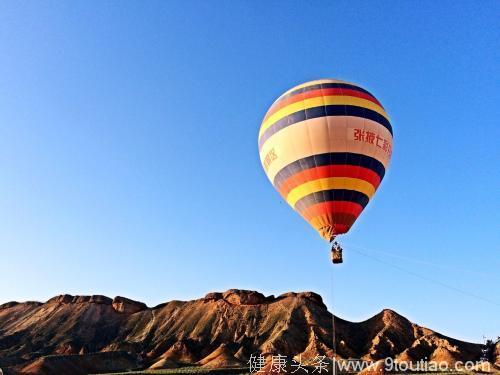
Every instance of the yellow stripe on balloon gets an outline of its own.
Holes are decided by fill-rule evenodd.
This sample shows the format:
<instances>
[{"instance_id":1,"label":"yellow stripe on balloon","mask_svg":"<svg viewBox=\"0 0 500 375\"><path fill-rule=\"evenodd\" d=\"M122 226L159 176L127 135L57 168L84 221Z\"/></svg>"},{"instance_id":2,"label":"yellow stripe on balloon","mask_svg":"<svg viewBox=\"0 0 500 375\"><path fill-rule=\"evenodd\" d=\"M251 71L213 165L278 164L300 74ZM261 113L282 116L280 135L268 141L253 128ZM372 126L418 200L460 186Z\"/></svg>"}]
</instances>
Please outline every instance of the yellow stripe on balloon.
<instances>
[{"instance_id":1,"label":"yellow stripe on balloon","mask_svg":"<svg viewBox=\"0 0 500 375\"><path fill-rule=\"evenodd\" d=\"M371 101L365 99L348 96L336 95L334 96L324 96L307 99L289 105L276 112L262 123L259 133L259 138L265 130L266 130L276 122L289 115L296 112L310 108L327 105L348 105L362 107L370 109L380 114L389 120L389 118L384 109Z\"/></svg>"},{"instance_id":2,"label":"yellow stripe on balloon","mask_svg":"<svg viewBox=\"0 0 500 375\"><path fill-rule=\"evenodd\" d=\"M330 216L326 214L322 214L313 218L308 221L311 226L313 226L314 229L318 230L326 226L335 224L332 221Z\"/></svg>"},{"instance_id":3,"label":"yellow stripe on balloon","mask_svg":"<svg viewBox=\"0 0 500 375\"><path fill-rule=\"evenodd\" d=\"M324 214L315 217L308 221L308 222L325 240L330 242L332 237L333 232L333 228L336 224L334 220L332 220L331 215Z\"/></svg>"},{"instance_id":4,"label":"yellow stripe on balloon","mask_svg":"<svg viewBox=\"0 0 500 375\"><path fill-rule=\"evenodd\" d=\"M309 181L296 187L290 191L285 200L293 207L302 198L310 194L321 191L336 189L343 189L359 191L371 198L375 192L375 189L373 185L363 180L354 178L342 177L329 177L331 178L326 178Z\"/></svg>"},{"instance_id":5,"label":"yellow stripe on balloon","mask_svg":"<svg viewBox=\"0 0 500 375\"><path fill-rule=\"evenodd\" d=\"M328 215L323 214L325 215L320 215L315 217L308 221L313 228L317 230L318 230L323 227L328 225L335 224L330 222Z\"/></svg>"}]
</instances>

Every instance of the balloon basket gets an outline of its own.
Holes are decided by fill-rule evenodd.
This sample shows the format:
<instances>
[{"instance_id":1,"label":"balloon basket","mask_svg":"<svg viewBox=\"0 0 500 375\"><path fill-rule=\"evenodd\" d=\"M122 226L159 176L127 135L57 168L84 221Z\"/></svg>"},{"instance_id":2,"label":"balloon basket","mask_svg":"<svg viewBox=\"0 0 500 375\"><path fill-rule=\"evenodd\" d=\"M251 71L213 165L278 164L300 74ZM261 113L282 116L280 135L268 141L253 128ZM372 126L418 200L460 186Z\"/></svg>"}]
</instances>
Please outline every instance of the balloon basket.
<instances>
[{"instance_id":1,"label":"balloon basket","mask_svg":"<svg viewBox=\"0 0 500 375\"><path fill-rule=\"evenodd\" d=\"M343 263L342 250L343 252L343 250L339 244L335 242L332 247L331 250L331 260L333 264L339 264Z\"/></svg>"}]
</instances>

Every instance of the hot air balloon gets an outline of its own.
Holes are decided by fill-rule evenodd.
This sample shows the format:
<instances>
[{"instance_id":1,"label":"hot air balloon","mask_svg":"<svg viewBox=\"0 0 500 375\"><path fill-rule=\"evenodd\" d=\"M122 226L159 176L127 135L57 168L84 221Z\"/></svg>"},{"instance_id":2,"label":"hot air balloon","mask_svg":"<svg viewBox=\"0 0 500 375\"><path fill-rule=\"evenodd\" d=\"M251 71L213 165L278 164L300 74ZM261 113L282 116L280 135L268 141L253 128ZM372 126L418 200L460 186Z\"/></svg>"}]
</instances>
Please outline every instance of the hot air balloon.
<instances>
[{"instance_id":1,"label":"hot air balloon","mask_svg":"<svg viewBox=\"0 0 500 375\"><path fill-rule=\"evenodd\" d=\"M332 262L342 263L341 248L336 241L336 236L347 233L375 193L384 176L391 157L393 141L393 132L386 110L371 93L355 84L335 79L322 79L301 84L287 91L272 104L262 121L258 138L259 154L264 171L274 187L288 204L296 211L327 241L332 242Z\"/></svg>"}]
</instances>

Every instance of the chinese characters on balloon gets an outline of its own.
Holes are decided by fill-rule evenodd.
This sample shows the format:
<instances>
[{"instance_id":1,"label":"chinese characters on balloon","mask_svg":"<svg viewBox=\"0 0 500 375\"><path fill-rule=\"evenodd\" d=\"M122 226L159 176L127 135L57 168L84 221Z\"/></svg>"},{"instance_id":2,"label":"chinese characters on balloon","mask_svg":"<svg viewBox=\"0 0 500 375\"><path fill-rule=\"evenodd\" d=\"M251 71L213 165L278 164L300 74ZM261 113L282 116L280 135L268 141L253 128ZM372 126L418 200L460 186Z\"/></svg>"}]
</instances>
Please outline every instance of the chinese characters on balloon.
<instances>
[{"instance_id":1,"label":"chinese characters on balloon","mask_svg":"<svg viewBox=\"0 0 500 375\"><path fill-rule=\"evenodd\" d=\"M364 142L375 145L383 150L387 154L391 157L392 151L392 146L390 140L386 139L382 137L378 134L371 131L366 131L362 129L358 128L353 128L354 136L354 140L357 141Z\"/></svg>"}]
</instances>

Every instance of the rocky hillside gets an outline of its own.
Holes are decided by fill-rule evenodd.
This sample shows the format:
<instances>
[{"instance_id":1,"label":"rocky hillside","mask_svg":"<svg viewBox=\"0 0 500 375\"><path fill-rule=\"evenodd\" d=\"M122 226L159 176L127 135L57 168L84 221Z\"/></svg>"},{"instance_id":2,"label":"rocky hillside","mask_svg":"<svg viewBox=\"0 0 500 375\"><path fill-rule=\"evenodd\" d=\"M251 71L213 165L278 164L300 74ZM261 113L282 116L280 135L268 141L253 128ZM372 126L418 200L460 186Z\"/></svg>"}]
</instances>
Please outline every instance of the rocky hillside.
<instances>
[{"instance_id":1,"label":"rocky hillside","mask_svg":"<svg viewBox=\"0 0 500 375\"><path fill-rule=\"evenodd\" d=\"M0 367L6 372L75 374L148 368L176 367L191 364L213 368L241 366L245 364L251 353L280 354L290 357L301 355L304 360L319 355L332 356L332 317L319 295L311 292L286 294L266 297L256 291L230 290L223 293L209 293L203 298L191 301L172 301L149 309L145 304L121 297L112 299L102 296L81 296L61 295L44 302L12 302L0 305ZM481 354L481 346L452 339L413 323L391 310L385 310L363 322L354 323L335 317L338 356L344 358L354 357L374 360L388 357L416 361L425 358L442 361L478 360Z\"/></svg>"}]
</instances>

